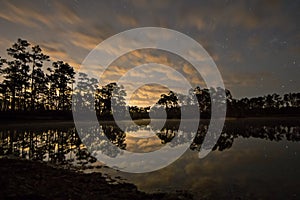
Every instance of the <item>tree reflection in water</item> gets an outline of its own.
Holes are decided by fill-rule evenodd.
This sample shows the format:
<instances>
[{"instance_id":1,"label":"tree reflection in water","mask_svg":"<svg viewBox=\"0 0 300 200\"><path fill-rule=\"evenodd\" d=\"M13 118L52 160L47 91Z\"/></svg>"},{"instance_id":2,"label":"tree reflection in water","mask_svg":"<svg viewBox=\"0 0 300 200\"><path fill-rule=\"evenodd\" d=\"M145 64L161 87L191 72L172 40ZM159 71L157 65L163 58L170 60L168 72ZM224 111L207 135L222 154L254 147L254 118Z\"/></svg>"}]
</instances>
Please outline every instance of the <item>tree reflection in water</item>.
<instances>
[{"instance_id":1,"label":"tree reflection in water","mask_svg":"<svg viewBox=\"0 0 300 200\"><path fill-rule=\"evenodd\" d=\"M126 133L119 128L115 123L104 123L97 129L91 127L89 134L86 134L86 137L80 139L74 127L50 129L46 128L37 130L5 129L0 130L0 155L13 156L34 160L46 161L57 164L68 164L83 165L97 161L89 152L97 151L101 151L110 157L114 157L121 153L121 149L130 149L129 143L126 139ZM236 138L255 138L278 142L276 141L286 140L295 142L300 140L300 127L292 124L284 123L245 123L227 122L222 133L213 149L221 151L231 148ZM188 127L183 127L183 130L179 130L179 122L172 122L167 122L162 130L155 130L157 136L156 139L160 141L161 145L166 145L171 141L173 141L171 148L191 140L191 134L188 134ZM208 123L201 123L192 144L190 145L190 149L194 151L199 151L208 128ZM134 127L127 127L126 132L138 132L135 125ZM82 143L87 144L91 144L89 151ZM106 136L110 142L102 140ZM147 125L140 127L147 128ZM174 138L175 134L179 136Z\"/></svg>"},{"instance_id":2,"label":"tree reflection in water","mask_svg":"<svg viewBox=\"0 0 300 200\"><path fill-rule=\"evenodd\" d=\"M79 138L76 133L75 128L61 128L57 129L53 129L27 130L16 130L5 129L0 131L0 155L11 155L23 158L34 160L47 161L52 163L61 164L66 164L72 162L72 163L83 164L91 162L95 162L95 158L91 157L89 153L81 142Z\"/></svg>"}]
</instances>

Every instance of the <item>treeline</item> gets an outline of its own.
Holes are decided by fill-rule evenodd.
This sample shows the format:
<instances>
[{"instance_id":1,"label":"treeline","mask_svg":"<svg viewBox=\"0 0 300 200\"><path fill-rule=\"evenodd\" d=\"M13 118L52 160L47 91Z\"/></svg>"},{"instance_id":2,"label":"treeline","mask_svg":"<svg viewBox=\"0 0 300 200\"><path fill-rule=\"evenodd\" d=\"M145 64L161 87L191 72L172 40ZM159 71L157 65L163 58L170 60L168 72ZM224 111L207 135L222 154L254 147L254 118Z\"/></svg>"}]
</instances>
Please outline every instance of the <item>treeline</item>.
<instances>
[{"instance_id":1,"label":"treeline","mask_svg":"<svg viewBox=\"0 0 300 200\"><path fill-rule=\"evenodd\" d=\"M13 111L26 111L49 110L70 110L71 106L72 86L74 82L74 78L75 72L72 66L62 61L53 62L51 66L47 67L43 64L49 60L49 56L44 54L39 46L31 46L31 44L25 40L19 39L11 47L7 49L7 53L10 59L1 59L0 66L0 72L2 77L2 81L0 85L0 109L2 112Z\"/></svg>"},{"instance_id":2,"label":"treeline","mask_svg":"<svg viewBox=\"0 0 300 200\"><path fill-rule=\"evenodd\" d=\"M211 112L211 96L214 101L220 101L219 104L224 104L223 99L226 99L226 117L248 117L271 116L300 116L300 93L287 93L282 96L275 93L262 96L258 97L237 99L233 98L229 90L225 89L225 91L221 88L211 88L209 89L197 87L195 89L191 89L190 92L191 94L195 95L195 98L191 98L191 95L186 96L178 94L174 94L172 91L167 94L163 94L159 100L157 104L163 105L167 111L169 118L180 118L180 110L185 109L189 109L190 105L198 103L200 112L202 118L210 118ZM222 97L223 93L227 96Z\"/></svg>"},{"instance_id":3,"label":"treeline","mask_svg":"<svg viewBox=\"0 0 300 200\"><path fill-rule=\"evenodd\" d=\"M8 59L0 58L0 114L2 114L2 118L10 114L15 115L24 113L28 114L42 112L63 116L66 112L71 118L72 100L72 96L75 96L74 101L75 111L83 108L87 108L91 110L95 109L98 117L107 118L112 118L112 113L116 114L120 116L125 116L128 110L132 118L136 119L149 117L150 107L127 106L125 102L126 92L123 87L113 83L103 86L99 86L96 79L89 78L87 74L81 73L78 74L78 81L75 88L75 72L73 67L63 61L57 61L50 63L50 57L44 54L41 48L37 45L33 46L26 40L18 39L7 51ZM180 118L182 109L191 109L193 105L198 104L202 117L209 118L211 111L211 96L214 101L222 100L219 95L226 95L226 102L218 102L222 104L227 104L227 116L237 117L250 116L278 115L282 114L299 115L300 99L300 93L291 93L281 96L277 94L267 95L262 97L235 99L232 96L230 91L219 88L203 88L197 87L190 90L190 95L186 95L176 94L171 91L167 94L162 94L155 107L151 107L152 111L156 111L160 109L166 109L168 118Z\"/></svg>"},{"instance_id":4,"label":"treeline","mask_svg":"<svg viewBox=\"0 0 300 200\"><path fill-rule=\"evenodd\" d=\"M227 116L245 117L254 116L252 117L261 116L300 116L300 93L287 93L282 96L278 94L274 93L258 97L237 99L232 99L228 102L227 107L228 107L227 112Z\"/></svg>"}]
</instances>

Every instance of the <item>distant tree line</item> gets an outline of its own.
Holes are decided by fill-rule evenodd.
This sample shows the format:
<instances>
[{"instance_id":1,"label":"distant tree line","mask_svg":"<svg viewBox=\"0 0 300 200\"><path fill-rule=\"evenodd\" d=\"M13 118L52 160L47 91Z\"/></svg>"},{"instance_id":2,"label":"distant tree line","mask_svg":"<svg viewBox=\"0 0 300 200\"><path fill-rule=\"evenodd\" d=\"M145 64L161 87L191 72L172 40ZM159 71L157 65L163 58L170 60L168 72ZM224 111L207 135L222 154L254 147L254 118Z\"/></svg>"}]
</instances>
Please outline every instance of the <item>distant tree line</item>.
<instances>
[{"instance_id":1,"label":"distant tree line","mask_svg":"<svg viewBox=\"0 0 300 200\"><path fill-rule=\"evenodd\" d=\"M180 118L180 110L185 109L189 109L189 105L192 105L198 103L200 113L202 118L209 118L211 114L211 96L214 101L220 101L219 104L224 104L225 102L227 108L226 113L227 117L245 117L268 116L273 116L277 115L280 116L284 115L299 116L300 114L300 93L288 93L281 96L275 93L262 96L258 97L237 99L234 98L229 90L225 89L225 91L221 88L209 88L211 89L196 87L195 89L191 89L189 92L195 96L194 100L190 95L183 96L185 95L175 94L171 91L167 94L162 94L160 100L159 98L158 104L163 106L167 111L169 118ZM225 97L219 97L225 93ZM223 103L222 99L227 99Z\"/></svg>"},{"instance_id":2,"label":"distant tree line","mask_svg":"<svg viewBox=\"0 0 300 200\"><path fill-rule=\"evenodd\" d=\"M300 115L300 93L288 93L281 96L278 94L274 93L258 97L237 99L232 99L227 103L228 111L228 115L231 116L243 117L244 116L258 116L279 115L277 116L286 115Z\"/></svg>"},{"instance_id":3,"label":"distant tree line","mask_svg":"<svg viewBox=\"0 0 300 200\"><path fill-rule=\"evenodd\" d=\"M123 87L113 83L108 84L104 86L99 86L97 80L93 78L89 78L87 74L81 73L78 74L78 81L75 88L75 72L73 67L63 61L56 61L49 64L50 60L49 56L44 54L39 45L32 46L28 41L19 38L11 47L7 49L8 59L0 58L0 113L34 113L44 111L71 112L72 106L72 95L78 97L74 99L75 111L84 107L91 110L95 109L98 116L105 118L111 118L113 113L124 117L129 109L131 118L149 118L150 107L127 106L125 102L126 92ZM151 107L154 111L162 108L166 110L168 118L180 118L182 109L191 109L191 105L197 104L202 117L210 117L211 109L211 99L218 100L221 95L226 94L226 102L218 102L222 104L227 103L227 116L239 117L248 116L255 116L281 114L288 114L295 115L299 114L300 100L300 93L289 93L282 96L275 94L268 95L260 97L236 99L233 98L230 91L219 88L203 88L197 87L190 90L189 95L176 94L172 91L166 94L162 94L155 107Z\"/></svg>"}]
</instances>

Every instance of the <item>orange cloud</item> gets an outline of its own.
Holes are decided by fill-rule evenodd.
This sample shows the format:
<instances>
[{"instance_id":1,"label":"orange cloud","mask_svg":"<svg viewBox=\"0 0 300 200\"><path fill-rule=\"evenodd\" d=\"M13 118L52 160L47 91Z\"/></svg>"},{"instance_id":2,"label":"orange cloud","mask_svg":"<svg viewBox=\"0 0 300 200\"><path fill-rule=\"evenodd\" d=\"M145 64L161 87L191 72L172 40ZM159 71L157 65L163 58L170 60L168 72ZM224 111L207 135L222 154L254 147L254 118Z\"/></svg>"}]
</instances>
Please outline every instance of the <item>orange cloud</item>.
<instances>
[{"instance_id":1,"label":"orange cloud","mask_svg":"<svg viewBox=\"0 0 300 200\"><path fill-rule=\"evenodd\" d=\"M163 86L156 84L147 84L137 89L130 98L128 104L131 105L135 105L144 107L153 105L154 104L159 100L161 94L165 94L169 92L169 89Z\"/></svg>"},{"instance_id":2,"label":"orange cloud","mask_svg":"<svg viewBox=\"0 0 300 200\"><path fill-rule=\"evenodd\" d=\"M55 42L47 42L49 43L44 43L41 47L45 54L49 56L52 61L56 61L61 60L68 63L73 67L76 69L78 69L80 65L80 62L73 59L69 56L65 50L63 50L64 48L63 44Z\"/></svg>"},{"instance_id":3,"label":"orange cloud","mask_svg":"<svg viewBox=\"0 0 300 200\"><path fill-rule=\"evenodd\" d=\"M69 33L69 32L65 35L68 35L70 38L70 42L77 47L91 51L94 48L103 40L100 38L94 37L87 34L86 34L79 32L75 32Z\"/></svg>"},{"instance_id":4,"label":"orange cloud","mask_svg":"<svg viewBox=\"0 0 300 200\"><path fill-rule=\"evenodd\" d=\"M11 22L20 24L25 26L32 27L37 27L39 26L37 22L40 22L48 24L48 20L46 20L44 16L40 14L37 11L27 8L15 6L12 2L6 1L3 8L5 7L0 13L0 18L4 19Z\"/></svg>"},{"instance_id":5,"label":"orange cloud","mask_svg":"<svg viewBox=\"0 0 300 200\"><path fill-rule=\"evenodd\" d=\"M123 25L127 27L134 27L138 26L138 24L137 19L128 15L118 15L117 18L118 21Z\"/></svg>"},{"instance_id":6,"label":"orange cloud","mask_svg":"<svg viewBox=\"0 0 300 200\"><path fill-rule=\"evenodd\" d=\"M53 29L57 27L58 24L78 24L82 22L81 19L71 7L67 6L60 2L54 2L54 8L50 9L50 12L44 12L34 7L36 6L29 2L28 1L26 6L18 5L8 1L6 1L1 12L0 13L0 18L4 19L11 22L34 28L45 28L45 26L49 27ZM52 9L55 11L55 14L51 12ZM28 4L32 4L29 7Z\"/></svg>"},{"instance_id":7,"label":"orange cloud","mask_svg":"<svg viewBox=\"0 0 300 200\"><path fill-rule=\"evenodd\" d=\"M126 149L127 151L143 153L141 152L149 152L158 150L164 146L165 145L162 145L161 141L158 137L142 138L137 138L132 136L128 136L127 134L126 141Z\"/></svg>"},{"instance_id":8,"label":"orange cloud","mask_svg":"<svg viewBox=\"0 0 300 200\"><path fill-rule=\"evenodd\" d=\"M78 15L72 8L72 7L66 5L61 2L56 1L54 2L55 8L59 10L59 16L57 16L59 20L65 22L63 23L72 24L79 24L83 22L81 18Z\"/></svg>"}]
</instances>

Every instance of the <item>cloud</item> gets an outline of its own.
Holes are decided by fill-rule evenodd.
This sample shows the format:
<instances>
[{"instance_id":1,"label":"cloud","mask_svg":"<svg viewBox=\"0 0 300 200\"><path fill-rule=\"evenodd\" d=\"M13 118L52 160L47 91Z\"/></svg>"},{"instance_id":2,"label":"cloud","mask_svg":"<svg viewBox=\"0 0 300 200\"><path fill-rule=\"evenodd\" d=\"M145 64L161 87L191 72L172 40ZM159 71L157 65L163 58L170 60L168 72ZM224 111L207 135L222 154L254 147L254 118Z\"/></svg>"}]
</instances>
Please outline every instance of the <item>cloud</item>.
<instances>
[{"instance_id":1,"label":"cloud","mask_svg":"<svg viewBox=\"0 0 300 200\"><path fill-rule=\"evenodd\" d=\"M91 50L95 48L102 40L102 38L98 37L91 36L91 35L80 32L72 32L74 31L64 34L66 35L65 38L67 35L71 38L69 40L74 46L87 50Z\"/></svg>"},{"instance_id":2,"label":"cloud","mask_svg":"<svg viewBox=\"0 0 300 200\"><path fill-rule=\"evenodd\" d=\"M2 7L0 14L0 18L1 18L10 22L19 24L30 27L35 27L35 28L39 26L38 22L40 22L49 26L49 22L45 16L37 12L36 10L21 6L17 6L11 2L7 1L5 1L4 5L0 6Z\"/></svg>"},{"instance_id":3,"label":"cloud","mask_svg":"<svg viewBox=\"0 0 300 200\"><path fill-rule=\"evenodd\" d=\"M113 82L119 82L119 84L124 86L127 91L127 102L132 105L145 106L151 105L157 102L161 94L168 93L170 89L178 93L186 93L189 88L198 86L205 87L205 84L199 73L187 62L181 58L173 54L168 53L164 51L160 51L149 49L139 50L131 52L120 57L111 64L100 77L99 69L97 73L97 69L104 68L96 65L94 66L89 66L89 69L84 69L94 73L92 74L101 80L99 84L104 85ZM208 69L201 70L204 71L206 76L210 76L212 70ZM156 83L168 87L168 90L164 87L154 87L152 83ZM137 85L143 86L146 83L150 84L140 88L135 91ZM186 82L190 85L187 90ZM160 66L159 64L165 65L167 67ZM138 67L142 65L146 66Z\"/></svg>"},{"instance_id":4,"label":"cloud","mask_svg":"<svg viewBox=\"0 0 300 200\"><path fill-rule=\"evenodd\" d=\"M228 19L227 23L231 26L242 27L246 29L252 29L257 28L260 23L260 18L252 12L246 11L247 7L246 6L242 4L243 5L238 5L232 6L228 9L225 9L223 13L222 12L224 19L222 20L224 20ZM225 17L226 15L226 19Z\"/></svg>"},{"instance_id":5,"label":"cloud","mask_svg":"<svg viewBox=\"0 0 300 200\"><path fill-rule=\"evenodd\" d=\"M0 18L12 23L16 33L9 34L9 37L16 35L13 39L21 37L28 40L31 44L35 43L41 46L47 55L49 55L52 60L62 60L69 63L76 68L78 68L80 64L80 57L76 54L76 50L73 48L70 49L70 36L75 32L69 31L83 22L81 18L72 7L64 3L56 1L47 5L47 7L41 2L35 3L31 1L15 3L8 1L1 3ZM73 32L71 34L65 35L66 32ZM0 44L2 48L5 44ZM27 34L28 30L30 34Z\"/></svg>"},{"instance_id":6,"label":"cloud","mask_svg":"<svg viewBox=\"0 0 300 200\"><path fill-rule=\"evenodd\" d=\"M191 27L197 30L205 32L209 32L220 31L225 27L245 29L246 31L257 29L276 28L280 27L285 26L290 23L288 19L289 17L282 10L283 5L285 1L265 1L253 2L241 1L235 2L225 1L227 2L211 1L207 2L203 1L204 2L192 2L183 5L179 8L177 8L180 15L180 25L184 27Z\"/></svg>"},{"instance_id":7,"label":"cloud","mask_svg":"<svg viewBox=\"0 0 300 200\"><path fill-rule=\"evenodd\" d=\"M5 38L2 38L0 41L0 47L6 47L2 49L0 49L0 53L4 53L2 54L0 54L1 57L6 57L4 56L6 53L6 49L10 47L11 45L11 41Z\"/></svg>"},{"instance_id":8,"label":"cloud","mask_svg":"<svg viewBox=\"0 0 300 200\"><path fill-rule=\"evenodd\" d=\"M71 34L64 36L65 31L62 31L62 28L67 28L68 26L79 25L82 21L81 19L73 9L65 4L56 1L48 6L47 9L42 9L43 5L39 3L34 4L33 2L20 2L17 4L10 1L7 1L1 5L0 18L1 18L15 24L23 26L30 31L31 34L25 39L29 39L29 42L34 43L38 43L51 58L53 60L63 60L74 66L78 68L80 63L70 51L67 51L69 38ZM49 38L43 36L49 36L49 33L55 35L55 38L50 38L50 40L55 42L49 42ZM21 35L24 39L24 34L20 32L17 37L18 39ZM22 30L25 28L18 26L14 26L18 29ZM41 39L43 37L46 39ZM39 42L40 39L42 42Z\"/></svg>"},{"instance_id":9,"label":"cloud","mask_svg":"<svg viewBox=\"0 0 300 200\"><path fill-rule=\"evenodd\" d=\"M192 75L196 73L196 70L194 69L190 66L186 64L184 65L183 66L183 72L184 72L188 75Z\"/></svg>"},{"instance_id":10,"label":"cloud","mask_svg":"<svg viewBox=\"0 0 300 200\"><path fill-rule=\"evenodd\" d=\"M64 32L63 35L64 38L68 38L68 41L74 46L89 52L89 51L93 50L96 46L104 40L111 36L115 31L112 27L108 25L88 24L87 25L88 29L83 29L79 28L74 30L75 29L71 29Z\"/></svg>"},{"instance_id":11,"label":"cloud","mask_svg":"<svg viewBox=\"0 0 300 200\"><path fill-rule=\"evenodd\" d=\"M61 60L68 63L73 67L76 69L78 69L80 64L80 62L73 59L70 56L64 49L64 48L63 44L55 42L46 42L41 45L40 45L45 54L50 56L50 58L52 61L56 61Z\"/></svg>"},{"instance_id":12,"label":"cloud","mask_svg":"<svg viewBox=\"0 0 300 200\"><path fill-rule=\"evenodd\" d=\"M161 94L167 94L169 91L169 89L163 86L156 84L146 84L148 85L144 85L136 90L130 98L129 96L129 105L135 105L144 107L153 105L154 104L159 100Z\"/></svg>"},{"instance_id":13,"label":"cloud","mask_svg":"<svg viewBox=\"0 0 300 200\"><path fill-rule=\"evenodd\" d=\"M121 25L122 25L126 27L135 27L139 24L138 23L137 19L128 15L127 15L121 14L123 15L117 15L117 19Z\"/></svg>"},{"instance_id":14,"label":"cloud","mask_svg":"<svg viewBox=\"0 0 300 200\"><path fill-rule=\"evenodd\" d=\"M186 26L190 27L194 27L195 29L199 31L202 30L207 30L208 26L208 25L204 18L205 16L202 15L198 13L188 12L184 13L183 13L181 17L179 19L179 23L181 27L186 27Z\"/></svg>"},{"instance_id":15,"label":"cloud","mask_svg":"<svg viewBox=\"0 0 300 200\"><path fill-rule=\"evenodd\" d=\"M247 41L247 45L252 48L255 47L257 47L261 42L261 38L259 36L255 35L256 36L250 36Z\"/></svg>"},{"instance_id":16,"label":"cloud","mask_svg":"<svg viewBox=\"0 0 300 200\"><path fill-rule=\"evenodd\" d=\"M150 152L158 150L164 146L163 144L162 146L161 140L157 137L142 138L138 138L133 136L130 136L127 132L126 134L126 150L132 152L137 152L141 153L146 152ZM136 132L135 135L139 135L139 132Z\"/></svg>"},{"instance_id":17,"label":"cloud","mask_svg":"<svg viewBox=\"0 0 300 200\"><path fill-rule=\"evenodd\" d=\"M73 25L74 24L79 24L83 22L82 18L80 17L79 16L72 7L61 2L57 1L55 1L54 4L55 10L56 8L59 12L55 11L60 15L56 16L58 20L63 22L64 23Z\"/></svg>"},{"instance_id":18,"label":"cloud","mask_svg":"<svg viewBox=\"0 0 300 200\"><path fill-rule=\"evenodd\" d=\"M279 85L280 83L279 79L271 72L265 71L250 72L250 71L246 72L242 70L237 69L231 70L222 67L222 72L225 87L230 90L235 98L238 98L248 96L254 96L261 95L274 92ZM270 91L269 88L273 88ZM259 93L257 92L262 91Z\"/></svg>"},{"instance_id":19,"label":"cloud","mask_svg":"<svg viewBox=\"0 0 300 200\"><path fill-rule=\"evenodd\" d=\"M53 29L57 28L62 24L67 25L65 24L71 25L78 24L82 23L82 20L72 8L72 7L66 5L61 2L54 2L52 7L50 7L46 10L42 10L36 5L31 2L26 2L26 4L15 4L11 2L6 1L2 7L0 14L0 18L4 19L10 22L20 24L27 27L36 28L45 28L45 26Z\"/></svg>"},{"instance_id":20,"label":"cloud","mask_svg":"<svg viewBox=\"0 0 300 200\"><path fill-rule=\"evenodd\" d=\"M173 1L168 0L151 2L150 0L150 2L146 0L141 0L137 1L129 1L128 3L132 4L130 5L139 9L147 9L151 8L156 9L170 9L170 3L176 3Z\"/></svg>"},{"instance_id":21,"label":"cloud","mask_svg":"<svg viewBox=\"0 0 300 200\"><path fill-rule=\"evenodd\" d=\"M232 62L239 63L243 61L243 57L241 53L238 51L232 51L230 52L229 53L229 58Z\"/></svg>"},{"instance_id":22,"label":"cloud","mask_svg":"<svg viewBox=\"0 0 300 200\"><path fill-rule=\"evenodd\" d=\"M226 86L230 88L233 87L240 86L238 87L253 86L257 84L257 80L261 77L261 73L247 73L239 71L233 71L227 74L224 74L224 81Z\"/></svg>"}]
</instances>

